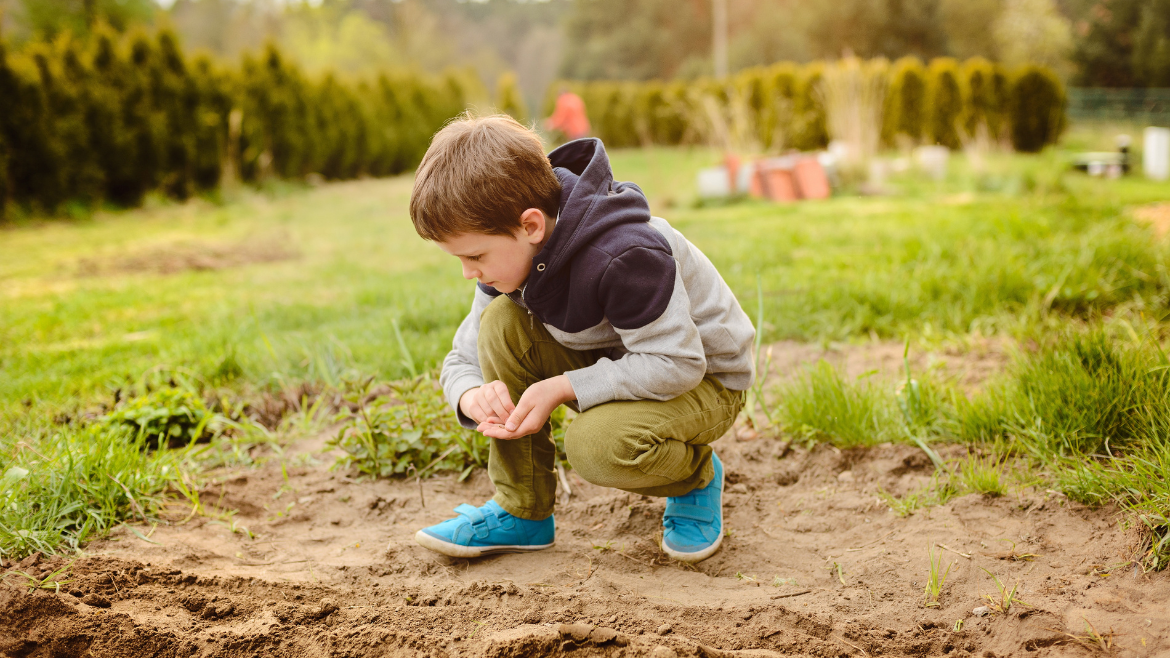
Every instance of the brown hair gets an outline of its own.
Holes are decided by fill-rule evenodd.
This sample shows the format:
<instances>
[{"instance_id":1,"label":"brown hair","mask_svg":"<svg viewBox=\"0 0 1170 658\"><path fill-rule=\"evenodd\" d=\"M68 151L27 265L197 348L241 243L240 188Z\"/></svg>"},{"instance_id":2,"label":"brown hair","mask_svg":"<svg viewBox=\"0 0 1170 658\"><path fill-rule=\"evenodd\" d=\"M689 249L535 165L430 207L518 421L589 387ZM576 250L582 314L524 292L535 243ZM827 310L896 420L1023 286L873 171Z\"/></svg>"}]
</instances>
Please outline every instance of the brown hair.
<instances>
[{"instance_id":1,"label":"brown hair","mask_svg":"<svg viewBox=\"0 0 1170 658\"><path fill-rule=\"evenodd\" d=\"M540 137L508 115L474 116L468 113L449 124L435 135L417 170L410 202L410 215L418 234L426 240L441 241L463 234L513 235L520 226L520 216L527 208L541 209L549 219L554 219L558 211L561 187L544 152Z\"/></svg>"}]
</instances>

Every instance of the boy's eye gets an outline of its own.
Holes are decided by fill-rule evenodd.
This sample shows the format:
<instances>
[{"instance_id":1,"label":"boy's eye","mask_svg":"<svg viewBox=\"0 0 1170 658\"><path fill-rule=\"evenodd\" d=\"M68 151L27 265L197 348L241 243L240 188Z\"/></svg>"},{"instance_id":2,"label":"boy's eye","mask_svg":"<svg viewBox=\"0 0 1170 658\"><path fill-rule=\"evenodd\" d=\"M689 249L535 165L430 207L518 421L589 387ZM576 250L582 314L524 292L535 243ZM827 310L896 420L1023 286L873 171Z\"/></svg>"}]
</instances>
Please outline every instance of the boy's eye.
<instances>
[{"instance_id":1,"label":"boy's eye","mask_svg":"<svg viewBox=\"0 0 1170 658\"><path fill-rule=\"evenodd\" d=\"M480 256L476 255L478 256L469 256L468 255L467 260L474 262L478 262L480 260Z\"/></svg>"}]
</instances>

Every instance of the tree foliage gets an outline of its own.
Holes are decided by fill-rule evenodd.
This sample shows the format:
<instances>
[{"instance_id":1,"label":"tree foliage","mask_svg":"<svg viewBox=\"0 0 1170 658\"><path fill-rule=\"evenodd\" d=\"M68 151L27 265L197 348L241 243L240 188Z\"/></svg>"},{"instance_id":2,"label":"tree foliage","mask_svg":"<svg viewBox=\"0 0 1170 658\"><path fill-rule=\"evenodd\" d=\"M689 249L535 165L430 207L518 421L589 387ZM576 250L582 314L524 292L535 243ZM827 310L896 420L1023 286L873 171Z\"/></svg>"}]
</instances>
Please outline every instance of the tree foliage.
<instances>
[{"instance_id":1,"label":"tree foliage","mask_svg":"<svg viewBox=\"0 0 1170 658\"><path fill-rule=\"evenodd\" d=\"M253 183L272 177L296 179L315 173L331 180L406 171L420 160L434 131L484 93L473 73L454 71L435 78L407 72L384 73L372 79L347 81L328 74L318 79L306 74L274 45L244 57L238 67L220 65L205 57L186 57L175 34L165 29L153 34L139 30L121 36L106 26L98 26L86 41L63 35L53 40L34 42L12 55L0 43L0 218L11 212L55 213L107 203L133 207L152 191L180 200L216 189L226 169ZM241 119L233 129L232 115Z\"/></svg>"},{"instance_id":2,"label":"tree foliage","mask_svg":"<svg viewBox=\"0 0 1170 658\"><path fill-rule=\"evenodd\" d=\"M819 61L803 65L785 62L771 66L750 68L723 82L705 78L694 81L634 81L555 82L546 97L546 114L559 88L570 88L582 97L595 134L610 146L626 146L712 142L712 121L722 122L725 132L752 131L757 146L774 151L792 148L806 150L825 148L831 136L827 127L823 83L825 64ZM911 56L888 66L886 95L881 126L882 141L889 148L909 144L938 144L958 149L964 141L984 134L994 142L1008 140L1019 151L1035 151L1055 142L1065 127L1065 92L1061 80L1047 67L1030 65L1010 70L983 58L973 58L961 64L951 58L937 58L926 65Z\"/></svg>"}]
</instances>

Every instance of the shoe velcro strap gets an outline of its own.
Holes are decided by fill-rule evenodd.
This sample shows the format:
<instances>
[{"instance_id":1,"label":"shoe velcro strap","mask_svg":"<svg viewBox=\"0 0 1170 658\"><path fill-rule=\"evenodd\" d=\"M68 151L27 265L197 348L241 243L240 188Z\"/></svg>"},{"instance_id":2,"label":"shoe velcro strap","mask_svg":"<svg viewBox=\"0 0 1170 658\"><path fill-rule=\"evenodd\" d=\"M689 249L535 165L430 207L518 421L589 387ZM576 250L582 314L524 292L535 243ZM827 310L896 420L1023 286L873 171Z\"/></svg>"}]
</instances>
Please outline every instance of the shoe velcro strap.
<instances>
[{"instance_id":1,"label":"shoe velcro strap","mask_svg":"<svg viewBox=\"0 0 1170 658\"><path fill-rule=\"evenodd\" d=\"M485 539L490 531L497 529L501 527L500 519L489 509L480 509L467 504L462 504L453 510L469 519L474 534L480 539Z\"/></svg>"},{"instance_id":2,"label":"shoe velcro strap","mask_svg":"<svg viewBox=\"0 0 1170 658\"><path fill-rule=\"evenodd\" d=\"M704 523L712 523L715 519L715 515L714 511L708 508L690 504L668 502L665 512L665 517L670 518L681 518L688 519Z\"/></svg>"},{"instance_id":3,"label":"shoe velcro strap","mask_svg":"<svg viewBox=\"0 0 1170 658\"><path fill-rule=\"evenodd\" d=\"M457 513L468 518L473 526L483 524L485 520L483 513L479 509L468 504L461 504L453 509Z\"/></svg>"}]
</instances>

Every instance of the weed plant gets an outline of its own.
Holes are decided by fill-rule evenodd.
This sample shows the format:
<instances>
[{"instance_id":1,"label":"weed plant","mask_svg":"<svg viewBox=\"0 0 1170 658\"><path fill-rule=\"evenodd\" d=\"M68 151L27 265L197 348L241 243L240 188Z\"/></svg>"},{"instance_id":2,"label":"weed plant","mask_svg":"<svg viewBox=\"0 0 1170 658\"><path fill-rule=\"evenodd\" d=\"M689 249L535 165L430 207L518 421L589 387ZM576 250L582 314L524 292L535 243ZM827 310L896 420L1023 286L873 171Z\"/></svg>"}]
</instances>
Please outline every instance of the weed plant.
<instances>
[{"instance_id":1,"label":"weed plant","mask_svg":"<svg viewBox=\"0 0 1170 658\"><path fill-rule=\"evenodd\" d=\"M350 408L338 417L343 423L337 435L328 445L342 450L344 454L337 464L341 467L352 467L363 474L376 477L409 476L421 478L436 470L454 470L459 472L459 481L465 479L476 466L486 466L489 442L483 435L460 426L430 373L391 384L389 394L379 391L373 377L347 382L344 397Z\"/></svg>"}]
</instances>

